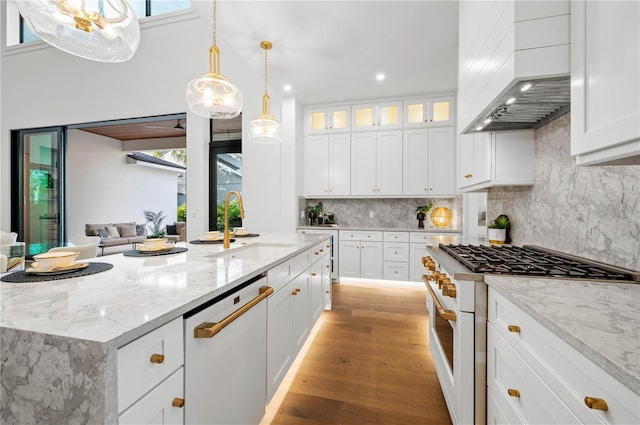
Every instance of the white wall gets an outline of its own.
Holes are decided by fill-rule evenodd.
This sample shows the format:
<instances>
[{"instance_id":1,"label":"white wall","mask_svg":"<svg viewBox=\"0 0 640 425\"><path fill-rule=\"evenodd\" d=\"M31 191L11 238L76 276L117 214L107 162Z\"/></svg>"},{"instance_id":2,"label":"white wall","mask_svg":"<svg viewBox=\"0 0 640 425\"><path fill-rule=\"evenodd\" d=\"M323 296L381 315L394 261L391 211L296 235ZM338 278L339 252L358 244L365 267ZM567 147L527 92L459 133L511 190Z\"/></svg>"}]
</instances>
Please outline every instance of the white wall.
<instances>
[{"instance_id":1,"label":"white wall","mask_svg":"<svg viewBox=\"0 0 640 425\"><path fill-rule=\"evenodd\" d=\"M186 15L188 19L150 27L142 25L140 46L133 58L125 63L102 63L79 58L48 46L40 49L6 49L6 32L1 32L2 58L0 77L2 88L0 103L3 112L0 122L0 228L8 229L10 224L10 130L186 112L185 90L187 83L208 70L208 52L211 41L211 2L192 1L193 12ZM294 195L283 192L280 183L283 170L295 164L283 164L280 146L260 146L246 141L243 145L244 164L243 193L246 200L247 226L256 231L281 230L282 224L279 218L283 209L282 200ZM188 113L187 149L188 153L188 208L189 234L195 236L208 226L208 120ZM243 129L247 129L249 121L262 112L263 70L253 70L225 41L223 35L218 34L218 44L221 51L221 72L241 89L244 96ZM280 96L270 89L271 109L276 116L280 116ZM4 17L6 2L1 2L0 7ZM218 19L234 19L219 15Z\"/></svg>"},{"instance_id":2,"label":"white wall","mask_svg":"<svg viewBox=\"0 0 640 425\"><path fill-rule=\"evenodd\" d=\"M145 224L143 210L150 210L156 212L162 210L166 216L163 224L172 224L177 219L177 178L181 171L177 169L170 170L127 163L126 153L122 149L121 141L77 130L70 130L68 141L68 168L67 172L68 204L68 236L84 235L85 223L106 223L135 222L139 224Z\"/></svg>"}]
</instances>

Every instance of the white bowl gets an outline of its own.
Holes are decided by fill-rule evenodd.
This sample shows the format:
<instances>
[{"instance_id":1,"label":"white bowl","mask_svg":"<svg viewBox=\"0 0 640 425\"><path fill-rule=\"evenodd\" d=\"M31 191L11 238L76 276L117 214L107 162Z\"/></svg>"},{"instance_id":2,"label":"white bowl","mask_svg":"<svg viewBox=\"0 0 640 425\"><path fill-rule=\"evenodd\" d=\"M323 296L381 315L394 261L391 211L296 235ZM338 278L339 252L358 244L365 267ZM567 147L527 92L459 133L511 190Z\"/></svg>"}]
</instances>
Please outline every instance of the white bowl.
<instances>
[{"instance_id":1,"label":"white bowl","mask_svg":"<svg viewBox=\"0 0 640 425\"><path fill-rule=\"evenodd\" d=\"M218 231L205 231L203 234L203 239L210 240L218 240L220 237L220 232Z\"/></svg>"},{"instance_id":2,"label":"white bowl","mask_svg":"<svg viewBox=\"0 0 640 425\"><path fill-rule=\"evenodd\" d=\"M247 229L244 227L236 227L235 229L234 227L234 232L232 232L236 235L243 235L247 234Z\"/></svg>"},{"instance_id":3,"label":"white bowl","mask_svg":"<svg viewBox=\"0 0 640 425\"><path fill-rule=\"evenodd\" d=\"M143 243L147 248L152 249L156 249L161 247L165 245L167 241L167 238L147 238L149 239L144 239Z\"/></svg>"},{"instance_id":4,"label":"white bowl","mask_svg":"<svg viewBox=\"0 0 640 425\"><path fill-rule=\"evenodd\" d=\"M57 251L55 252L49 252L38 254L33 257L35 261L39 264L41 269L50 269L56 267L62 267L69 266L77 257L79 253L78 252L64 251Z\"/></svg>"}]
</instances>

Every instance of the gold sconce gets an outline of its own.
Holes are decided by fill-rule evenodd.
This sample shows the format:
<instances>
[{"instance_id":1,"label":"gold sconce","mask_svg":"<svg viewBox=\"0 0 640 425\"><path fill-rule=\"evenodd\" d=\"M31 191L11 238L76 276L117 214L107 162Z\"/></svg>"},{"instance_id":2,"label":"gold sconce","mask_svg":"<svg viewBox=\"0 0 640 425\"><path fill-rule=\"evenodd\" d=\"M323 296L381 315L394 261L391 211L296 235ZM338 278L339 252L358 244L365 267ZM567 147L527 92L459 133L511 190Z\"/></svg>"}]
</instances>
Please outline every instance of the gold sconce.
<instances>
[{"instance_id":1,"label":"gold sconce","mask_svg":"<svg viewBox=\"0 0 640 425\"><path fill-rule=\"evenodd\" d=\"M450 225L452 220L452 214L451 210L445 207L436 207L432 212L430 217L433 224L437 227L446 227Z\"/></svg>"}]
</instances>

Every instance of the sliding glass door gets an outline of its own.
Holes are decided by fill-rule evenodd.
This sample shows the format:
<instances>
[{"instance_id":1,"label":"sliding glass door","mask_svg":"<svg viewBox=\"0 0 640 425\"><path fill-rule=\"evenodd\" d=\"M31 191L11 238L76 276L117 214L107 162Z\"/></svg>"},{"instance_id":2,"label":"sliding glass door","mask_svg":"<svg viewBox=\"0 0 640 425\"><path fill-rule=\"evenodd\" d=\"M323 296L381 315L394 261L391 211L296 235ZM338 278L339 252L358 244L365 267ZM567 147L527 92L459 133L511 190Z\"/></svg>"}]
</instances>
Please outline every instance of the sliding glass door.
<instances>
[{"instance_id":1,"label":"sliding glass door","mask_svg":"<svg viewBox=\"0 0 640 425\"><path fill-rule=\"evenodd\" d=\"M66 233L65 189L65 166L66 148L65 129L60 127L12 131L12 229L18 232L20 241L25 241L27 258L39 253L48 251L49 248L64 245Z\"/></svg>"},{"instance_id":2,"label":"sliding glass door","mask_svg":"<svg viewBox=\"0 0 640 425\"><path fill-rule=\"evenodd\" d=\"M210 203L209 230L222 230L224 218L223 213L223 205L226 195L231 191L236 191L242 195L242 163L241 140L231 140L229 141L213 141L210 143L209 156L209 176L210 174L209 197ZM240 212L235 196L230 203L230 227L242 226Z\"/></svg>"}]
</instances>

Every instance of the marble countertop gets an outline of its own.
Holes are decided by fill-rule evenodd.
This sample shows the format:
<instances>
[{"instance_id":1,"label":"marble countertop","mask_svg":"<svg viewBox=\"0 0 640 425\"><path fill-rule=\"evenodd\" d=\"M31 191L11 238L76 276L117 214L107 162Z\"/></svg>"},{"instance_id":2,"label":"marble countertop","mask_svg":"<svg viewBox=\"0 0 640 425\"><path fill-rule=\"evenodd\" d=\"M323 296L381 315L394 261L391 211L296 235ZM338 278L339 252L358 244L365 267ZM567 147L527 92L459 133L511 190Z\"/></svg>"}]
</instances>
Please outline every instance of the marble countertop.
<instances>
[{"instance_id":1,"label":"marble countertop","mask_svg":"<svg viewBox=\"0 0 640 425\"><path fill-rule=\"evenodd\" d=\"M433 227L421 229L414 227L405 226L397 227L379 227L357 226L349 226L333 225L329 227L323 225L311 226L306 226L302 225L297 227L300 229L307 229L320 230L324 229L333 230L360 231L384 231L393 232L404 231L411 232L434 233L440 234L447 233L462 233L462 230L446 228L445 229L441 229Z\"/></svg>"},{"instance_id":2,"label":"marble countertop","mask_svg":"<svg viewBox=\"0 0 640 425\"><path fill-rule=\"evenodd\" d=\"M509 276L485 275L485 282L528 314L640 396L640 285L636 284L517 277Z\"/></svg>"},{"instance_id":3,"label":"marble countertop","mask_svg":"<svg viewBox=\"0 0 640 425\"><path fill-rule=\"evenodd\" d=\"M34 283L17 283L0 282L0 327L103 343L115 347L121 346L171 320L243 282L264 272L272 267L323 240L326 236L294 233L290 234L264 234L260 237L236 238L228 252L246 245L258 243L278 244L278 248L260 253L260 258L243 258L225 259L215 255L223 251L222 244L191 244L183 242L175 245L189 247L186 253L148 257L126 257L121 254L103 256L88 261L106 262L114 265L113 269L97 274L76 278Z\"/></svg>"}]
</instances>

